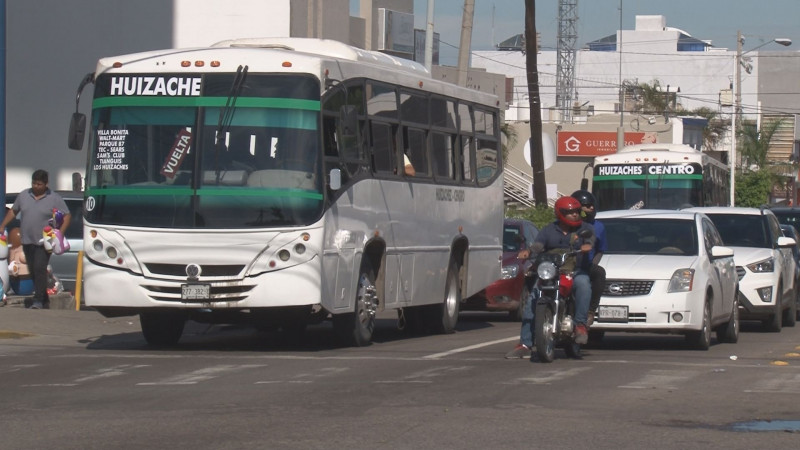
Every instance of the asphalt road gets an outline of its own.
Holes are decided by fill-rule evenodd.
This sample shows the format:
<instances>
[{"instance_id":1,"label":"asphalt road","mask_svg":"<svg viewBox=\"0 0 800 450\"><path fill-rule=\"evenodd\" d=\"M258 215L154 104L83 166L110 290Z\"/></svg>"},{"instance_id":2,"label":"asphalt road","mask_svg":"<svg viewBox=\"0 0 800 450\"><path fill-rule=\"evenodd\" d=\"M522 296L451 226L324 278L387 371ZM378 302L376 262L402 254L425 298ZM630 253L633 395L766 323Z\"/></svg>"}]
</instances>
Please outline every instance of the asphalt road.
<instances>
[{"instance_id":1,"label":"asphalt road","mask_svg":"<svg viewBox=\"0 0 800 450\"><path fill-rule=\"evenodd\" d=\"M147 347L135 318L107 319L91 311L0 309L0 447L17 449L200 448L229 449L252 448L534 448L667 449L704 448L711 449L798 448L800 431L800 327L786 328L780 333L762 333L756 324L744 322L739 344L714 344L709 351L690 350L679 336L609 334L601 345L585 348L583 360L567 359L563 354L552 364L502 359L515 342L520 326L499 314L463 313L456 334L440 336L409 336L397 330L392 315L380 316L373 346L362 348L338 347L328 324L311 327L301 342L292 342L280 333L262 333L242 327L189 324L178 348L158 350Z\"/></svg>"}]
</instances>

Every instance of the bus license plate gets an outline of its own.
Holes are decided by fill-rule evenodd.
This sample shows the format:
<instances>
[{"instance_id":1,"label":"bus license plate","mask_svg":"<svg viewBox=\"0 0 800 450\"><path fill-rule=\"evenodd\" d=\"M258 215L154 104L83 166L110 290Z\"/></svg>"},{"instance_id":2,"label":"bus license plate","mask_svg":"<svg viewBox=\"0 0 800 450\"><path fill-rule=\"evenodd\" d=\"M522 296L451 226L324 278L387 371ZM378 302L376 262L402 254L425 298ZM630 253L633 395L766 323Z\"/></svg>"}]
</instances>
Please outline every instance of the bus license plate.
<instances>
[{"instance_id":1,"label":"bus license plate","mask_svg":"<svg viewBox=\"0 0 800 450\"><path fill-rule=\"evenodd\" d=\"M599 306L598 311L598 319L602 321L609 322L628 322L628 306Z\"/></svg>"},{"instance_id":2,"label":"bus license plate","mask_svg":"<svg viewBox=\"0 0 800 450\"><path fill-rule=\"evenodd\" d=\"M192 300L209 299L210 295L210 284L182 284L181 289L181 300Z\"/></svg>"}]
</instances>

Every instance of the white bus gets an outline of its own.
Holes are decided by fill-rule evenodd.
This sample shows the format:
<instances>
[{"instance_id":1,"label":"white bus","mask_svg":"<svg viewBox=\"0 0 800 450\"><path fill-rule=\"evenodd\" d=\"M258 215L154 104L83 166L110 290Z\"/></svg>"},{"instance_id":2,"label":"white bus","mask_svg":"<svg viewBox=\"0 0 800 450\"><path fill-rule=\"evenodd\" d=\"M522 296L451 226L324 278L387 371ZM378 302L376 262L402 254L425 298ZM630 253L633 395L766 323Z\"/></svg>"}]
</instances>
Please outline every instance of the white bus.
<instances>
[{"instance_id":1,"label":"white bus","mask_svg":"<svg viewBox=\"0 0 800 450\"><path fill-rule=\"evenodd\" d=\"M618 153L594 157L593 169L592 192L596 198L598 211L629 209L676 209L689 206L726 206L729 202L729 188L730 184L728 167L718 160L687 145L681 144L642 144L623 147Z\"/></svg>"},{"instance_id":2,"label":"white bus","mask_svg":"<svg viewBox=\"0 0 800 450\"><path fill-rule=\"evenodd\" d=\"M78 89L78 103L84 85L94 83L86 180L83 272L85 303L106 316L139 315L144 336L150 345L177 344L187 319L211 323L247 321L263 328L300 332L310 323L331 318L335 332L352 346L370 344L377 312L397 309L400 325L442 334L454 331L461 301L499 278L503 212L498 100L493 96L432 79L423 65L327 40L288 38L227 40L208 48L163 50L101 59ZM70 127L70 148L81 149L86 117L76 111ZM405 174L406 157L414 165L414 177Z\"/></svg>"}]
</instances>

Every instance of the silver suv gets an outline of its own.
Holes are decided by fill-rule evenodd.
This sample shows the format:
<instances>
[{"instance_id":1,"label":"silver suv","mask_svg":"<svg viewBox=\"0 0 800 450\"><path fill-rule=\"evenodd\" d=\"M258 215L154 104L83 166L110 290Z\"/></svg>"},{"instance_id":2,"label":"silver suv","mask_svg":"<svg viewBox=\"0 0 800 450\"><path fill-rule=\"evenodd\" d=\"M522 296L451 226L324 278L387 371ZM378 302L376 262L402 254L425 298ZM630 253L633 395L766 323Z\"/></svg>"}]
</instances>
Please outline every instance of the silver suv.
<instances>
[{"instance_id":1,"label":"silver suv","mask_svg":"<svg viewBox=\"0 0 800 450\"><path fill-rule=\"evenodd\" d=\"M779 332L783 326L794 326L796 321L797 307L795 300L795 262L792 252L792 246L796 244L794 239L783 236L778 219L773 212L766 208L722 207L701 207L686 209L705 213L714 223L726 246L734 249L734 259L739 280L738 296L741 319L753 319L760 320L768 331Z\"/></svg>"}]
</instances>

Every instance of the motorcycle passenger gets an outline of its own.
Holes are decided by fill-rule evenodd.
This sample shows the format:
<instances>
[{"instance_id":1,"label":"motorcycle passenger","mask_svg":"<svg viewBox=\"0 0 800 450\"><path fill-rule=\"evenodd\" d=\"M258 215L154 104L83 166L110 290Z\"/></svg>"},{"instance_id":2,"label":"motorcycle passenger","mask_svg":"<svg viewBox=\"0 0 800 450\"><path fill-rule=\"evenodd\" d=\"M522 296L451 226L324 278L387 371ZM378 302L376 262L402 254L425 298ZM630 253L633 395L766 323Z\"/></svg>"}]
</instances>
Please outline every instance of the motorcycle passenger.
<instances>
[{"instance_id":1,"label":"motorcycle passenger","mask_svg":"<svg viewBox=\"0 0 800 450\"><path fill-rule=\"evenodd\" d=\"M555 249L563 249L574 250L579 248L582 253L578 255L576 269L573 280L573 290L575 302L575 315L573 319L576 324L576 334L575 343L584 344L588 341L587 316L591 298L591 286L589 276L591 262L586 254L591 251L594 246L594 228L590 223L582 221L581 216L582 207L579 201L571 196L559 198L555 203L554 210L557 220L549 224L541 229L530 248L521 250L518 255L518 259L526 259L533 253L538 253ZM514 349L506 355L506 359L521 358L530 355L533 344L534 313L536 298L536 292L532 292L523 305L520 341ZM582 238L577 234L584 229L592 231L592 238Z\"/></svg>"},{"instance_id":2,"label":"motorcycle passenger","mask_svg":"<svg viewBox=\"0 0 800 450\"><path fill-rule=\"evenodd\" d=\"M594 226L595 240L595 244L593 248L589 253L588 257L591 262L589 273L592 292L588 315L587 325L591 326L596 316L597 310L605 285L606 273L603 267L599 265L601 259L603 254L607 249L606 232L603 224L599 221L595 219L596 211L596 203L594 195L590 192L586 190L576 190L571 196L579 201L581 205L582 211L581 215L584 221Z\"/></svg>"}]
</instances>

